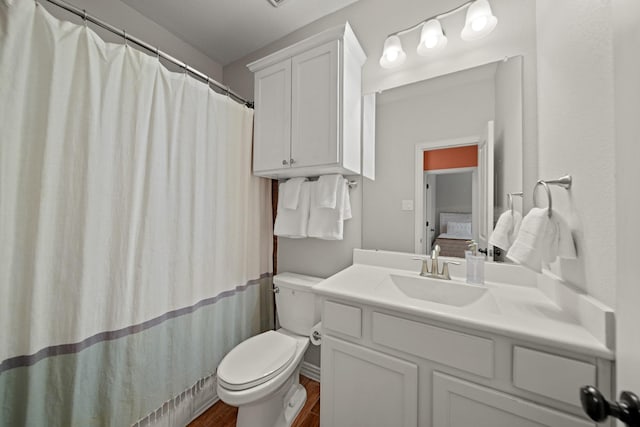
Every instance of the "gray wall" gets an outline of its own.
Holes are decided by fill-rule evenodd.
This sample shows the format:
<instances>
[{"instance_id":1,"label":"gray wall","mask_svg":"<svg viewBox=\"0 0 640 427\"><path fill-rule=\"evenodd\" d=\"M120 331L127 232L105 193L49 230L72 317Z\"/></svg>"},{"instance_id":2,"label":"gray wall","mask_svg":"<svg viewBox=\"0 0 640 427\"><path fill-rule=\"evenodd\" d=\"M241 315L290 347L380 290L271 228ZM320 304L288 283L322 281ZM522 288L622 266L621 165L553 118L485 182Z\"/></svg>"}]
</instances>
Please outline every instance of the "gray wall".
<instances>
[{"instance_id":1,"label":"gray wall","mask_svg":"<svg viewBox=\"0 0 640 427\"><path fill-rule=\"evenodd\" d=\"M439 234L440 226L439 218L441 212L472 213L472 172L465 172L463 173L452 173L440 174L436 176L436 236Z\"/></svg>"},{"instance_id":2,"label":"gray wall","mask_svg":"<svg viewBox=\"0 0 640 427\"><path fill-rule=\"evenodd\" d=\"M156 47L208 75L219 82L223 80L223 69L221 65L191 45L176 36L158 24L146 17L136 10L119 0L72 0L72 5L85 10L90 14L118 28L123 29L128 33ZM61 19L81 23L81 19L45 1L41 3L55 16ZM110 42L123 43L122 39L92 24L88 25L94 30L105 40ZM175 67L169 66L167 67L175 70Z\"/></svg>"}]
</instances>

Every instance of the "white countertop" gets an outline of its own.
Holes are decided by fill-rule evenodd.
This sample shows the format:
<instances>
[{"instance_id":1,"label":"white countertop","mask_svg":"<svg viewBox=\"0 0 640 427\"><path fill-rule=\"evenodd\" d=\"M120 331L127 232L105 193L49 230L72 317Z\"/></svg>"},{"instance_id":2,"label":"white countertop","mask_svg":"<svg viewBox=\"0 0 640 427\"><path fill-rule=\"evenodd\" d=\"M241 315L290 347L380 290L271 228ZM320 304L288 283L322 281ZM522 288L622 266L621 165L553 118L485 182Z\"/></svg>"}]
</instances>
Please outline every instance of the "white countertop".
<instances>
[{"instance_id":1,"label":"white countertop","mask_svg":"<svg viewBox=\"0 0 640 427\"><path fill-rule=\"evenodd\" d=\"M388 278L392 274L419 278L418 272L407 270L363 264L355 264L314 286L313 290L316 294L383 308L481 331L485 331L610 360L614 359L614 352L601 342L573 317L562 309L535 286L525 286L486 282L487 292L478 300L466 306L458 307L408 297L394 286L390 286ZM463 278L452 276L453 280L465 282Z\"/></svg>"}]
</instances>

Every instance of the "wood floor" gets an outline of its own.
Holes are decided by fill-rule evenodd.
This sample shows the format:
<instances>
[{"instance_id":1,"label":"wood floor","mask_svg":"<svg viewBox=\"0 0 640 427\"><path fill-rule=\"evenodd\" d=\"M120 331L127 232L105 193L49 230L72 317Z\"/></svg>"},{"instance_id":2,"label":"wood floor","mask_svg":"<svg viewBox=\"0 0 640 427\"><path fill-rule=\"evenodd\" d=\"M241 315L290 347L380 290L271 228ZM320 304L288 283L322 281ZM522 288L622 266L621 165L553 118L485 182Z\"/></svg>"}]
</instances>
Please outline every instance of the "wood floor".
<instances>
[{"instance_id":1,"label":"wood floor","mask_svg":"<svg viewBox=\"0 0 640 427\"><path fill-rule=\"evenodd\" d=\"M307 401L291 427L319 427L320 423L320 383L301 375L300 382L306 389L307 393ZM206 411L189 425L189 427L234 427L237 415L237 408L228 405L221 401L219 401Z\"/></svg>"}]
</instances>

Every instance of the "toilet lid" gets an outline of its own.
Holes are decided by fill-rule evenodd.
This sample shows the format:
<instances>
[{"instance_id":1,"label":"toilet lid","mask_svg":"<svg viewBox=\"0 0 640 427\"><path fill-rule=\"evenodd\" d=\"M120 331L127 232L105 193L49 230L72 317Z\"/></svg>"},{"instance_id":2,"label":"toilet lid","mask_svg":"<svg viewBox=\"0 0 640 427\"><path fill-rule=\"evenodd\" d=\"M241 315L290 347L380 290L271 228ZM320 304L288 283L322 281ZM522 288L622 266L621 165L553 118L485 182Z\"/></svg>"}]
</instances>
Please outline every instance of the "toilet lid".
<instances>
[{"instance_id":1,"label":"toilet lid","mask_svg":"<svg viewBox=\"0 0 640 427\"><path fill-rule=\"evenodd\" d=\"M218 380L224 388L231 390L243 390L263 383L276 376L286 368L294 358L297 346L295 338L273 331L268 331L246 340L239 344L224 357L217 370Z\"/></svg>"}]
</instances>

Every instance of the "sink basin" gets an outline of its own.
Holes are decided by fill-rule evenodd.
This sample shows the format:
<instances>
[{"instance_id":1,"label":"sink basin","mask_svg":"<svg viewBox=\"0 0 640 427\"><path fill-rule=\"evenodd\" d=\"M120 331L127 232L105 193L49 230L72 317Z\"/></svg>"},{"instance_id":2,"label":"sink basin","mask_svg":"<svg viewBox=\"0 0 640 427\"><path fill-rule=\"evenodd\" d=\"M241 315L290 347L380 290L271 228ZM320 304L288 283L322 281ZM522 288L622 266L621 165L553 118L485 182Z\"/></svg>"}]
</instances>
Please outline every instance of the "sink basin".
<instances>
[{"instance_id":1,"label":"sink basin","mask_svg":"<svg viewBox=\"0 0 640 427\"><path fill-rule=\"evenodd\" d=\"M483 286L460 283L454 281L423 277L415 277L390 274L391 281L399 291L411 298L419 299L447 305L460 307L468 305L480 299L486 293L487 288Z\"/></svg>"}]
</instances>

